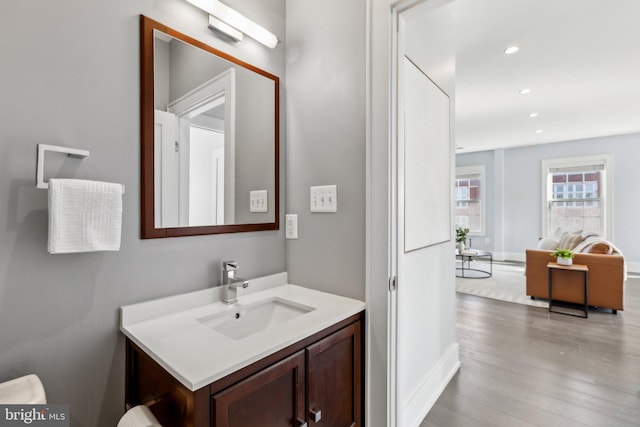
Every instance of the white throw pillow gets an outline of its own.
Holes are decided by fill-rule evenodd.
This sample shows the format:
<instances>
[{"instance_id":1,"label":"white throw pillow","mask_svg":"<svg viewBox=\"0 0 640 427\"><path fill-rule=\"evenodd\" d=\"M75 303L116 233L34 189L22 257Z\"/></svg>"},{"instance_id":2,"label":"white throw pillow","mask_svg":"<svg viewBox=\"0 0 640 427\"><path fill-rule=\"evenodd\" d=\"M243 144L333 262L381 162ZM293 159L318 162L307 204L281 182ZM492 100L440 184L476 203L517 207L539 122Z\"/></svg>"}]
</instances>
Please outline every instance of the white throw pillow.
<instances>
[{"instance_id":1,"label":"white throw pillow","mask_svg":"<svg viewBox=\"0 0 640 427\"><path fill-rule=\"evenodd\" d=\"M563 234L562 238L560 239L558 244L558 248L563 249L572 250L580 243L585 239L582 237L581 230L575 234L567 233Z\"/></svg>"},{"instance_id":2,"label":"white throw pillow","mask_svg":"<svg viewBox=\"0 0 640 427\"><path fill-rule=\"evenodd\" d=\"M538 249L545 250L554 250L558 248L558 246L559 240L553 237L544 237L538 241Z\"/></svg>"}]
</instances>

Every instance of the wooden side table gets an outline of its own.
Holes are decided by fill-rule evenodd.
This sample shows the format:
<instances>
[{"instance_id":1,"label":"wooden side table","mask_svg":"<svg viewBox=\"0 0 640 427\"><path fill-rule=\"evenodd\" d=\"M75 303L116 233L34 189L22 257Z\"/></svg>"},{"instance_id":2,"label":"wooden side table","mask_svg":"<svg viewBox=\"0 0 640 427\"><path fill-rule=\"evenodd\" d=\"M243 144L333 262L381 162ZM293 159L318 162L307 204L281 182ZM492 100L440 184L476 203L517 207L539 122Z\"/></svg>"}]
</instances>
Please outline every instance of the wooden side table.
<instances>
[{"instance_id":1,"label":"wooden side table","mask_svg":"<svg viewBox=\"0 0 640 427\"><path fill-rule=\"evenodd\" d=\"M549 307L549 312L570 315L584 318L588 318L588 266L586 265L575 264L568 266L560 265L554 262L549 262L547 266L548 270L548 285ZM552 292L553 288L552 275L553 270L562 270L574 272L582 272L584 279L584 317L576 314L552 310L553 303Z\"/></svg>"}]
</instances>

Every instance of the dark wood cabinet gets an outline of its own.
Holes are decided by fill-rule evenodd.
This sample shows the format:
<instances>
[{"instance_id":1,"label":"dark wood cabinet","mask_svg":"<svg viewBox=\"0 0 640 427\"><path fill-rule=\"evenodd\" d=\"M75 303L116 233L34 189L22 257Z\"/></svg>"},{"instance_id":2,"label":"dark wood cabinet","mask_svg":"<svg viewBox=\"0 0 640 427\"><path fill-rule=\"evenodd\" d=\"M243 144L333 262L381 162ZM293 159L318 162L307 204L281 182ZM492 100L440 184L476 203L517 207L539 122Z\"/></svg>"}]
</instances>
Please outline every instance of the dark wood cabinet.
<instances>
[{"instance_id":1,"label":"dark wood cabinet","mask_svg":"<svg viewBox=\"0 0 640 427\"><path fill-rule=\"evenodd\" d=\"M307 354L308 403L309 427L318 425L342 427L355 426L361 426L362 392L362 374L360 366L355 362L362 359L361 346L360 325L356 323L337 332L306 348Z\"/></svg>"},{"instance_id":2,"label":"dark wood cabinet","mask_svg":"<svg viewBox=\"0 0 640 427\"><path fill-rule=\"evenodd\" d=\"M163 426L182 427L247 427L320 426L337 427L362 426L364 409L363 400L363 335L364 313L359 313L237 371L196 391L189 390L180 383L132 342L127 338L126 387L126 405L147 404Z\"/></svg>"},{"instance_id":3,"label":"dark wood cabinet","mask_svg":"<svg viewBox=\"0 0 640 427\"><path fill-rule=\"evenodd\" d=\"M267 368L212 396L212 418L216 427L250 427L261 426L265 427L298 426L304 423L305 413L305 355L303 350Z\"/></svg>"}]
</instances>

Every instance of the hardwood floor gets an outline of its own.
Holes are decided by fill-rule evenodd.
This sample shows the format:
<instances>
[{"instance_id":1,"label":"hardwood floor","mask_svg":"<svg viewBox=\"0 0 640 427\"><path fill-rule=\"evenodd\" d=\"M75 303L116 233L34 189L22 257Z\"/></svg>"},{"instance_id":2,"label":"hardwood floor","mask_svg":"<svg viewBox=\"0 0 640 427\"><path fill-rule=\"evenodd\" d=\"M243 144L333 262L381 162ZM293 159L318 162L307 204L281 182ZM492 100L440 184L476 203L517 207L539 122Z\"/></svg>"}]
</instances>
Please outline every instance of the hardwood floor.
<instances>
[{"instance_id":1,"label":"hardwood floor","mask_svg":"<svg viewBox=\"0 0 640 427\"><path fill-rule=\"evenodd\" d=\"M626 282L625 311L614 315L607 313L590 311L588 320L549 312L545 309L487 299L469 295L457 294L457 328L460 347L461 367L423 422L420 427L537 426L569 427L588 426L608 427L621 426L640 426L640 278L631 278Z\"/></svg>"}]
</instances>

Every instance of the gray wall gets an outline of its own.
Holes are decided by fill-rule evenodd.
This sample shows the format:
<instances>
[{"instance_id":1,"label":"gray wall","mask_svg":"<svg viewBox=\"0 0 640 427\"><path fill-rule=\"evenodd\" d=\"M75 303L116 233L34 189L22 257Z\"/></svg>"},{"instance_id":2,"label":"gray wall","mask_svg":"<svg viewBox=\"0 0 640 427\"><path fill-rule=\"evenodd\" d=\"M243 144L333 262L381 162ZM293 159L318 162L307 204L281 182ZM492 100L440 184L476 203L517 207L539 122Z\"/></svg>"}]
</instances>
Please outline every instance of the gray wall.
<instances>
[{"instance_id":1,"label":"gray wall","mask_svg":"<svg viewBox=\"0 0 640 427\"><path fill-rule=\"evenodd\" d=\"M290 282L363 300L365 295L365 25L365 0L325 0L321 1L297 0L287 2L287 142L287 213L298 214L298 240L287 240L287 265ZM337 184L338 204L337 213L309 213L309 186Z\"/></svg>"},{"instance_id":2,"label":"gray wall","mask_svg":"<svg viewBox=\"0 0 640 427\"><path fill-rule=\"evenodd\" d=\"M485 177L486 183L482 191L484 191L483 199L487 201L485 208L485 232L480 235L471 235L471 247L475 249L486 249L493 248L494 224L493 219L495 215L494 204L490 202L495 200L494 190L494 176L493 172L494 158L493 151L485 151L481 152L471 153L467 155L456 155L456 167L481 165L485 165Z\"/></svg>"},{"instance_id":3,"label":"gray wall","mask_svg":"<svg viewBox=\"0 0 640 427\"><path fill-rule=\"evenodd\" d=\"M637 213L640 208L640 201L634 196L636 183L640 182L640 170L636 161L640 156L640 134L623 135L604 137L484 152L461 154L456 156L457 165L485 164L488 178L492 178L493 182L488 182L487 195L488 199L487 228L494 233L487 248L501 252L509 259L523 259L525 248L534 247L542 232L541 215L541 161L545 159L603 154L611 153L613 157L613 174L614 192L613 196L614 230L612 241L623 253L631 271L640 271L640 248L634 240L640 230L637 221ZM504 246L502 249L494 236L499 232L500 222L504 228ZM504 177L502 184L493 178L494 172L503 169ZM503 185L503 196L504 204L500 202L500 190L499 185ZM489 206L493 211L489 215Z\"/></svg>"},{"instance_id":4,"label":"gray wall","mask_svg":"<svg viewBox=\"0 0 640 427\"><path fill-rule=\"evenodd\" d=\"M114 426L124 407L124 339L118 331L118 306L202 288L217 284L221 259L238 259L243 277L254 277L286 270L285 245L282 231L141 241L139 221L140 176L139 159L139 14L144 14L284 78L284 44L271 51L250 40L231 46L214 38L206 27L206 15L182 0L47 1L33 0L14 2L2 0L0 19L0 50L3 54L0 90L0 216L0 381L35 372L42 378L50 402L71 405L71 426ZM83 161L51 156L49 173L59 176L125 183L122 251L64 255L47 254L47 193L34 187L37 143L57 144L91 150L91 156ZM230 0L226 3L267 27L284 40L285 0Z\"/></svg>"},{"instance_id":5,"label":"gray wall","mask_svg":"<svg viewBox=\"0 0 640 427\"><path fill-rule=\"evenodd\" d=\"M171 44L156 38L154 42L154 108L159 110L166 111L167 106L170 102L170 88L171 66Z\"/></svg>"},{"instance_id":6,"label":"gray wall","mask_svg":"<svg viewBox=\"0 0 640 427\"><path fill-rule=\"evenodd\" d=\"M275 83L261 75L245 70L240 69L237 74L236 135L236 192L235 219L236 223L274 222L275 218L274 204L275 200L275 188L273 180L275 169L274 139L275 127L273 119L275 115L274 106ZM251 190L268 190L268 213L250 213L250 194ZM281 135L285 129L281 129Z\"/></svg>"}]
</instances>

